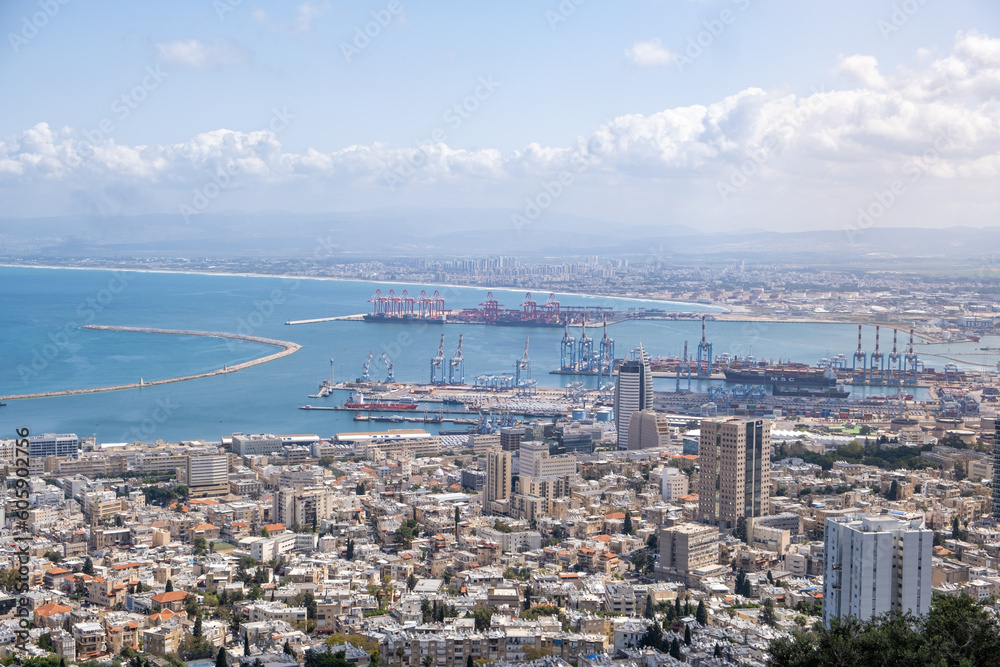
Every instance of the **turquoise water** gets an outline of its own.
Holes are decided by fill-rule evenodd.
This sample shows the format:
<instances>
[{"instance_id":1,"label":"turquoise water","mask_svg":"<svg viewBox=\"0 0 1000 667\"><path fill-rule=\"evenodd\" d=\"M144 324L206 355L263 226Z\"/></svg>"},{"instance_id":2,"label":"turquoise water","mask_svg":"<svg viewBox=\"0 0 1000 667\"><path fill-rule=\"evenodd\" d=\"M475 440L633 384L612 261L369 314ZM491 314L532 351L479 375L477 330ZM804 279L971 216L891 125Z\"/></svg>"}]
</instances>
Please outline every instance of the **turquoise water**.
<instances>
[{"instance_id":1,"label":"turquoise water","mask_svg":"<svg viewBox=\"0 0 1000 667\"><path fill-rule=\"evenodd\" d=\"M479 373L511 373L529 335L532 375L542 386L560 386L578 378L595 387L596 379L549 375L558 366L561 329L340 322L285 326L286 321L365 312L375 288L420 291L416 285L238 276L0 267L0 395L18 394L146 381L208 371L271 353L277 348L222 339L81 330L83 323L232 332L294 341L304 347L294 355L232 374L135 390L8 402L0 411L0 437L12 437L15 428L28 427L34 432L75 432L83 436L97 435L100 441L218 438L236 432L315 433L326 437L340 431L365 430L345 414L328 411L300 411L297 406L340 403L342 392L327 399L308 398L330 371L330 359L334 357L336 381L357 377L370 350L377 359L383 351L393 360L397 381L426 383L441 333L446 334L445 357L452 355L462 333L468 383ZM850 353L856 345L856 326L831 324L710 322L708 331L715 352L815 363L821 357ZM692 355L700 338L699 321L629 321L608 327L619 357L641 342L652 356L680 354L686 339ZM438 288L451 308L475 306L485 298L486 288ZM560 295L562 304L613 305L619 308L650 306L649 301ZM502 303L515 308L524 296L524 291L492 290ZM709 309L695 304L675 304L672 309L697 312ZM372 377L383 377L386 369L377 361L372 364ZM672 391L674 380L657 380L657 390ZM886 392L883 388L856 389L855 395ZM866 345L873 346L874 332L866 328ZM383 430L387 424L373 424L370 430ZM548 295L534 294L540 302Z\"/></svg>"}]
</instances>

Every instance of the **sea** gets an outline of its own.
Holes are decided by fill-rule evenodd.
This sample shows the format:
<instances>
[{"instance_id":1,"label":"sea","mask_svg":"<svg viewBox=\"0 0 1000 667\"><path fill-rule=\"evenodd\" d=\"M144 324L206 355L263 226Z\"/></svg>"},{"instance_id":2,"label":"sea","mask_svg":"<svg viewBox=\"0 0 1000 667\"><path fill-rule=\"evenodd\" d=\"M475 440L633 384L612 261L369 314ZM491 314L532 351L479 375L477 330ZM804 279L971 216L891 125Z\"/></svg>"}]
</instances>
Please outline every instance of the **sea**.
<instances>
[{"instance_id":1,"label":"sea","mask_svg":"<svg viewBox=\"0 0 1000 667\"><path fill-rule=\"evenodd\" d=\"M445 358L453 356L461 333L467 384L480 374L512 373L527 344L532 376L540 386L560 387L577 380L596 388L597 378L550 375L560 364L561 328L379 323L336 321L288 326L287 321L367 313L375 289L431 293L438 289L449 309L476 306L486 298L487 288L238 275L14 267L0 267L0 396L115 385L202 373L274 353L276 348L262 344L214 338L81 329L88 324L227 332L291 341L303 346L296 354L236 372L182 382L111 392L8 401L0 409L0 438L15 437L16 429L28 428L31 433L73 433L102 442L217 440L235 433L315 434L326 437L345 431L384 430L392 425L354 423L351 412L299 410L300 405L338 405L349 395L342 390L325 399L311 398L325 378L338 382L359 377L371 353L370 377L384 379L383 353L392 362L397 382L426 382L443 333ZM815 363L821 358L854 352L858 327L848 324L708 321L707 334L715 353ZM700 320L630 320L608 326L618 358L641 344L654 357L695 353L702 334ZM658 308L690 313L719 311L707 305L557 293L563 305L604 305L619 308ZM984 338L982 343L937 346L937 354L967 354L970 368L995 368L996 353L975 351L1000 342ZM492 289L494 296L507 307L518 307L526 293L522 290ZM895 392L883 387L853 387L852 397ZM674 391L675 379L657 378L657 391ZM866 350L874 346L874 327L865 327ZM691 389L703 392L710 382L693 381ZM887 353L891 344L883 329L882 347ZM596 327L587 334L598 340L603 333ZM944 359L927 360L929 366L943 366ZM548 294L534 293L538 303L546 301ZM926 398L926 390L916 389L917 398Z\"/></svg>"}]
</instances>

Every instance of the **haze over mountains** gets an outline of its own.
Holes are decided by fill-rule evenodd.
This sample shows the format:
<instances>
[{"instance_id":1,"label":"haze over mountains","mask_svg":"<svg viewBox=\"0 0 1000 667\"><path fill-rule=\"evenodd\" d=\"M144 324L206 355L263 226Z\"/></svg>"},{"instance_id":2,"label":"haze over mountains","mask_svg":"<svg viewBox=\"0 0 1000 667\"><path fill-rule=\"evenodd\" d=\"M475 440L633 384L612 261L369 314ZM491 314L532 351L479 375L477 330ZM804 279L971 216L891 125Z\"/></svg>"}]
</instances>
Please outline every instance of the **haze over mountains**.
<instances>
[{"instance_id":1,"label":"haze over mountains","mask_svg":"<svg viewBox=\"0 0 1000 667\"><path fill-rule=\"evenodd\" d=\"M87 257L102 259L133 257L262 258L339 258L459 257L507 254L528 258L594 255L632 257L637 261L679 261L693 257L740 257L781 261L886 259L983 258L1000 253L1000 235L995 228L904 229L878 227L784 233L752 230L729 233L705 233L681 221L661 227L624 225L548 211L518 228L511 220L514 211L495 209L411 209L387 208L356 212L310 215L277 212L259 213L226 212L197 215L184 224L178 215L143 215L119 217L70 216L47 218L12 218L0 220L0 259L9 260L49 258L54 261Z\"/></svg>"}]
</instances>

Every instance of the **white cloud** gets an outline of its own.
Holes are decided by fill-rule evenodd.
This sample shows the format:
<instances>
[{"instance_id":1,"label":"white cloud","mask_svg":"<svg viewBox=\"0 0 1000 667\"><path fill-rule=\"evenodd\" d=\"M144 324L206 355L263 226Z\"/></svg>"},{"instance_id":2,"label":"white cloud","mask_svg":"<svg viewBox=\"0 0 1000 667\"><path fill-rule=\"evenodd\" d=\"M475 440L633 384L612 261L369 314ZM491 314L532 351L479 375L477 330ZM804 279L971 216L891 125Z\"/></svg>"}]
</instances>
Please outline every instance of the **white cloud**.
<instances>
[{"instance_id":1,"label":"white cloud","mask_svg":"<svg viewBox=\"0 0 1000 667\"><path fill-rule=\"evenodd\" d=\"M212 43L207 43L197 39L188 39L165 42L160 42L155 45L158 59L164 63L182 67L199 68L212 68L230 65L240 65L249 61L249 54L244 49L233 43L226 40L217 40Z\"/></svg>"},{"instance_id":2,"label":"white cloud","mask_svg":"<svg viewBox=\"0 0 1000 667\"><path fill-rule=\"evenodd\" d=\"M625 51L626 55L632 63L637 66L668 66L673 64L677 58L676 54L661 45L659 39L653 39L648 41L639 41L634 44Z\"/></svg>"},{"instance_id":3,"label":"white cloud","mask_svg":"<svg viewBox=\"0 0 1000 667\"><path fill-rule=\"evenodd\" d=\"M870 198L872 188L902 177L913 164L920 165L921 191L963 189L962 205L982 216L992 213L993 181L1000 173L1000 40L976 33L959 33L952 53L914 69L883 76L874 57L859 55L842 58L834 69L857 82L843 89L799 95L749 88L712 103L670 108L651 114L632 114L615 117L566 147L531 143L509 154L492 149L464 150L441 143L420 148L376 143L323 150L316 147L288 152L275 132L216 129L172 145L126 146L107 140L93 147L76 130L51 128L44 122L0 141L0 187L30 194L34 185L53 183L83 191L111 186L171 189L197 187L210 175L233 165L239 166L241 186L262 193L297 184L378 198L388 192L387 175L400 175L403 191L415 195L524 191L569 171L588 186L574 189L574 197L622 201L620 187L635 192L633 201L656 205L670 192L671 201L700 215L707 197L717 196L714 188L754 156L760 161L750 185L739 194L746 202L754 191L781 210L788 199L842 204L857 195ZM981 180L981 201L963 194ZM803 203L798 215L829 215ZM944 195L951 207L960 200Z\"/></svg>"},{"instance_id":4,"label":"white cloud","mask_svg":"<svg viewBox=\"0 0 1000 667\"><path fill-rule=\"evenodd\" d=\"M852 77L868 88L877 89L884 89L887 85L886 79L879 73L877 60L874 56L860 55L847 56L840 56L838 65L831 70L831 74L840 74Z\"/></svg>"}]
</instances>

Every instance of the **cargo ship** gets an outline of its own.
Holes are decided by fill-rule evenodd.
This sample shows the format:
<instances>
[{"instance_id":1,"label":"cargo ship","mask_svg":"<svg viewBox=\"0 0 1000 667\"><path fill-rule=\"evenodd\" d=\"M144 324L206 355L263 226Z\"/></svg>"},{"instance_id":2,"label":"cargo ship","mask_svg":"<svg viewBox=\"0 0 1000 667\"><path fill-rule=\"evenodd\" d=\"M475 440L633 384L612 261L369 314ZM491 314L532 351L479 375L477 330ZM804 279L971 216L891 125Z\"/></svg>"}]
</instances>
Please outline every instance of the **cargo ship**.
<instances>
[{"instance_id":1,"label":"cargo ship","mask_svg":"<svg viewBox=\"0 0 1000 667\"><path fill-rule=\"evenodd\" d=\"M746 384L769 384L777 386L797 387L836 387L837 377L831 368L813 368L803 364L786 364L771 367L757 368L728 368L723 371L727 382Z\"/></svg>"},{"instance_id":2,"label":"cargo ship","mask_svg":"<svg viewBox=\"0 0 1000 667\"><path fill-rule=\"evenodd\" d=\"M822 389L814 390L788 386L774 385L772 391L774 396L792 396L816 398L847 398L851 392L846 390L842 387L833 386L827 389Z\"/></svg>"},{"instance_id":3,"label":"cargo ship","mask_svg":"<svg viewBox=\"0 0 1000 667\"><path fill-rule=\"evenodd\" d=\"M363 394L359 393L353 393L349 400L344 403L343 407L347 409L358 410L381 410L385 411L406 410L416 410L418 406L418 402L411 398L402 398L391 402L380 399L366 400Z\"/></svg>"}]
</instances>

